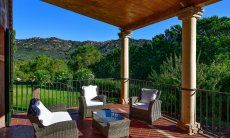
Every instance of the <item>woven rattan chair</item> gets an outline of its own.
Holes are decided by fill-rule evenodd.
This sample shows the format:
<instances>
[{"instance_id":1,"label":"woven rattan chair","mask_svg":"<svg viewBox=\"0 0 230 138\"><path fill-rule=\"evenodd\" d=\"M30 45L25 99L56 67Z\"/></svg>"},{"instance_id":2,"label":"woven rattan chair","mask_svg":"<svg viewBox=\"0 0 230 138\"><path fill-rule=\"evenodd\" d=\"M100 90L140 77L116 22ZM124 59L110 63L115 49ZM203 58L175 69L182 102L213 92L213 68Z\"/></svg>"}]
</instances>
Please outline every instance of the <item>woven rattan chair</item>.
<instances>
[{"instance_id":1,"label":"woven rattan chair","mask_svg":"<svg viewBox=\"0 0 230 138\"><path fill-rule=\"evenodd\" d=\"M52 124L48 126L43 126L37 116L32 113L31 110L32 104L32 100L34 99L39 99L40 88L37 88L33 90L33 99L32 99L31 98L29 109L27 115L28 118L31 122L34 128L34 137L37 138L62 138L66 137L77 138L78 136L78 132L76 122L73 120L65 121ZM64 105L56 105L58 106L53 106L48 108L51 112L55 112L66 111L66 109Z\"/></svg>"},{"instance_id":2,"label":"woven rattan chair","mask_svg":"<svg viewBox=\"0 0 230 138\"><path fill-rule=\"evenodd\" d=\"M92 111L96 111L104 108L104 107L106 103L106 96L104 95L99 95L98 89L97 86L90 85L88 86L82 86L82 90L81 95L79 98L79 113L82 118L91 117L92 117Z\"/></svg>"},{"instance_id":3,"label":"woven rattan chair","mask_svg":"<svg viewBox=\"0 0 230 138\"><path fill-rule=\"evenodd\" d=\"M162 101L160 100L159 100L161 93L162 92L154 89L147 89L143 88L142 91L142 95L144 90L145 92L146 90L151 91L156 93L156 98L155 96L154 100L151 100L147 103L143 103L142 100L143 102L142 96L136 97L131 97L130 100L130 113L129 115L131 119L135 119L147 122L149 124L153 124L151 123L161 117L161 105Z\"/></svg>"}]
</instances>

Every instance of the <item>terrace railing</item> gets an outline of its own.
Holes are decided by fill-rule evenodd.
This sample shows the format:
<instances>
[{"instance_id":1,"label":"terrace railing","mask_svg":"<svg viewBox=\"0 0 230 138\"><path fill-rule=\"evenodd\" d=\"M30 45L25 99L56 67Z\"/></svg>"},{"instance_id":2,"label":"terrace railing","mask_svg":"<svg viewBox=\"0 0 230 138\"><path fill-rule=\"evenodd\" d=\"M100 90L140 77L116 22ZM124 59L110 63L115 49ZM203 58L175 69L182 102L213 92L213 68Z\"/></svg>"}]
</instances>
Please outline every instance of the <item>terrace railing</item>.
<instances>
[{"instance_id":1,"label":"terrace railing","mask_svg":"<svg viewBox=\"0 0 230 138\"><path fill-rule=\"evenodd\" d=\"M134 79L130 79L129 82L129 95L130 97L135 96L140 96L141 94L141 88L149 88L156 89L161 91L161 95L160 100L162 100L162 114L167 117L174 120L178 120L180 119L181 99L181 88L178 86L163 84L154 84L153 82L149 81L140 80Z\"/></svg>"},{"instance_id":2,"label":"terrace railing","mask_svg":"<svg viewBox=\"0 0 230 138\"><path fill-rule=\"evenodd\" d=\"M50 106L58 104L65 104L69 108L78 107L79 105L78 97L80 97L81 87L87 85L97 85L99 88L99 93L107 96L107 103L118 103L120 96L120 85L121 79L116 79L110 78L108 79L102 79L80 80L72 80L66 83L57 82L53 83L44 83L39 85L35 83L29 82L14 82L13 103L12 110L16 113L26 112L32 95L32 91L33 87L37 86L41 86L41 92L40 97L43 102L46 106ZM200 122L203 131L211 134L215 134L215 136L223 136L230 137L230 123L229 119L230 111L229 107L230 97L230 93L222 92L217 92L205 90L197 89L196 94L196 117L198 122ZM161 96L162 104L162 112L163 116L170 118L176 121L180 119L181 111L181 86L176 86L164 84L155 84L151 81L147 81L134 79L129 79L129 96L141 96L141 88L151 88L160 90L162 92Z\"/></svg>"},{"instance_id":3,"label":"terrace railing","mask_svg":"<svg viewBox=\"0 0 230 138\"><path fill-rule=\"evenodd\" d=\"M114 79L95 79L91 80L72 80L68 82L64 83L59 82L45 83L39 84L35 82L21 82L15 81L14 84L13 95L13 99L12 110L14 114L19 113L27 112L29 103L32 97L32 91L34 87L38 87L38 85L41 89L40 96L40 98L42 101L46 106L50 106L58 104L64 104L68 107L66 108L71 108L78 107L79 105L79 98L81 90L81 87L87 85L97 85L99 88L99 93L107 96L107 102L110 103L117 103L119 102L120 92L120 80Z\"/></svg>"},{"instance_id":4,"label":"terrace railing","mask_svg":"<svg viewBox=\"0 0 230 138\"><path fill-rule=\"evenodd\" d=\"M196 94L197 92L196 99L196 114L197 122L199 122L200 123L203 130L211 134L215 134L216 137L230 137L230 93L224 92L210 91L201 89L197 89Z\"/></svg>"},{"instance_id":5,"label":"terrace railing","mask_svg":"<svg viewBox=\"0 0 230 138\"><path fill-rule=\"evenodd\" d=\"M68 107L74 107L79 105L78 98L80 94L79 91L78 92L76 88L74 88L70 85L59 82L49 83L38 84L33 82L14 82L13 93L13 105L12 109L13 113L20 113L27 112L30 100L31 100L32 96L32 92L33 88L38 86L41 88L40 97L40 98L42 101L46 106L50 106L60 104L64 104Z\"/></svg>"},{"instance_id":6,"label":"terrace railing","mask_svg":"<svg viewBox=\"0 0 230 138\"><path fill-rule=\"evenodd\" d=\"M120 79L107 78L105 79L98 79L82 80L73 80L68 83L71 85L75 88L80 92L82 86L93 85L97 85L99 89L99 94L102 94L107 96L107 103L117 103L119 102L120 94Z\"/></svg>"}]
</instances>

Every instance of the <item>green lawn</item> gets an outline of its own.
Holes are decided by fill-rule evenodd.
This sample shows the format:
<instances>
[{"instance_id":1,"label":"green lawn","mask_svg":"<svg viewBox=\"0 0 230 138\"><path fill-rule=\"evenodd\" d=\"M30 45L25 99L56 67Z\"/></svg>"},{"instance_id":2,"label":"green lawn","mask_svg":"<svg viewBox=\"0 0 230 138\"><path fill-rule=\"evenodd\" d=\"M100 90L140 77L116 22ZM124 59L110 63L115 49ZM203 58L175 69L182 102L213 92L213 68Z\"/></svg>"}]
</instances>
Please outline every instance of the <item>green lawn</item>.
<instances>
[{"instance_id":1,"label":"green lawn","mask_svg":"<svg viewBox=\"0 0 230 138\"><path fill-rule=\"evenodd\" d=\"M58 104L64 104L68 107L71 107L78 106L79 102L78 103L78 98L80 95L80 93L79 92L75 92L58 89L46 88L41 88L41 91L40 96L41 100L46 106L50 106ZM27 110L29 105L29 103L32 97L32 88L31 86L23 85L14 85L13 92L13 104L14 112L22 112Z\"/></svg>"}]
</instances>

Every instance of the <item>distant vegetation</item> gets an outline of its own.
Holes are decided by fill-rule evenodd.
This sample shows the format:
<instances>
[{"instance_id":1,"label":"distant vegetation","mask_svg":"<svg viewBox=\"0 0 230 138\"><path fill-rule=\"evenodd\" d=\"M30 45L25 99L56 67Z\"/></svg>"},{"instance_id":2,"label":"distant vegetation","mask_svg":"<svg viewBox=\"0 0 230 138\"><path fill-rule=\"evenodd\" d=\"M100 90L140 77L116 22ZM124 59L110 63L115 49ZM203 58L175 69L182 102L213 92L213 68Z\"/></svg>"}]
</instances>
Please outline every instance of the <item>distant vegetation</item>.
<instances>
[{"instance_id":1,"label":"distant vegetation","mask_svg":"<svg viewBox=\"0 0 230 138\"><path fill-rule=\"evenodd\" d=\"M25 81L32 80L43 82L59 81L64 82L70 79L105 78L120 78L120 51L119 40L114 40L102 42L98 42L88 41L82 42L66 40L62 40L57 38L30 38L32 39L16 40L17 47L15 52L14 79L21 79ZM164 83L168 84L181 85L181 42L182 40L181 25L175 25L168 29L162 34L153 37L152 40L135 40L131 39L130 48L130 78L149 80L158 83ZM211 17L209 18L205 18L198 21L197 30L197 77L198 87L203 89L227 91L230 92L230 18L224 17L220 18L216 17Z\"/></svg>"},{"instance_id":2,"label":"distant vegetation","mask_svg":"<svg viewBox=\"0 0 230 138\"><path fill-rule=\"evenodd\" d=\"M17 47L17 51L15 55L15 60L21 60L34 59L39 55L45 55L52 58L60 58L64 60L68 59L70 54L72 53L78 48L85 45L89 45L94 46L104 54L108 54L109 53L115 48L119 48L120 46L119 45L120 41L118 40L112 40L101 42L90 41L86 41L80 42L81 41L64 40L57 38L53 37L49 38L45 38L33 37L35 38L23 39L17 39L16 42ZM135 43L137 45L142 45L147 42L150 42L150 40L137 40L131 39L131 43Z\"/></svg>"}]
</instances>

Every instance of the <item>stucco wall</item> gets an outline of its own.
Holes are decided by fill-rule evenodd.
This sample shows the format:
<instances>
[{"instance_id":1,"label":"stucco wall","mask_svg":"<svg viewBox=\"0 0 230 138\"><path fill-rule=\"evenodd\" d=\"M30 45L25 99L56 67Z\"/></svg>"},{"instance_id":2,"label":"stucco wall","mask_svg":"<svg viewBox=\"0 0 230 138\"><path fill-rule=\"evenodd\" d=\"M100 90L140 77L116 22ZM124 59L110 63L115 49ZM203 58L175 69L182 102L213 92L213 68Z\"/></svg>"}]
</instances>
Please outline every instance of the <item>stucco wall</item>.
<instances>
[{"instance_id":1,"label":"stucco wall","mask_svg":"<svg viewBox=\"0 0 230 138\"><path fill-rule=\"evenodd\" d=\"M4 87L4 31L3 27L0 26L0 128L5 126L5 102Z\"/></svg>"},{"instance_id":2,"label":"stucco wall","mask_svg":"<svg viewBox=\"0 0 230 138\"><path fill-rule=\"evenodd\" d=\"M8 23L8 18L7 20L8 12L7 14L8 8L8 0L0 0L0 8L1 6L0 15L0 25L2 25L5 29L7 27Z\"/></svg>"},{"instance_id":3,"label":"stucco wall","mask_svg":"<svg viewBox=\"0 0 230 138\"><path fill-rule=\"evenodd\" d=\"M5 126L5 106L4 83L5 83L4 76L5 71L4 68L4 53L5 49L4 38L5 27L6 29L8 26L8 17L7 13L8 9L7 10L8 4L8 0L0 0L0 128Z\"/></svg>"}]
</instances>

